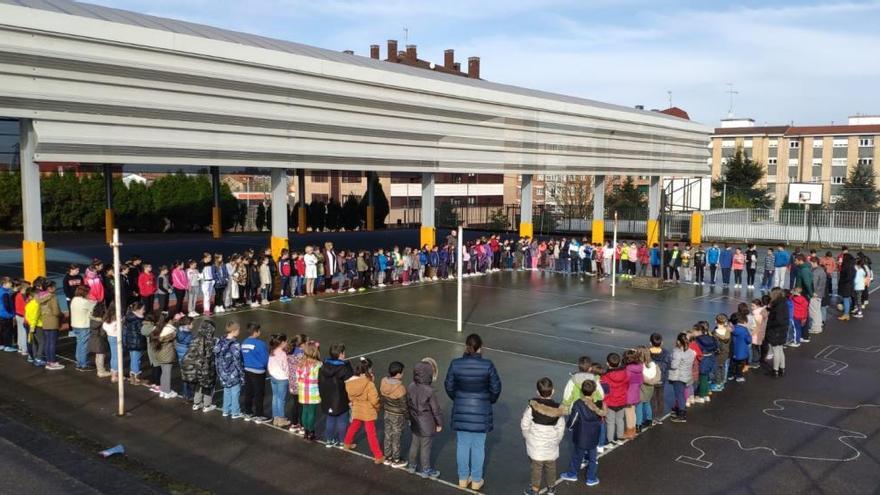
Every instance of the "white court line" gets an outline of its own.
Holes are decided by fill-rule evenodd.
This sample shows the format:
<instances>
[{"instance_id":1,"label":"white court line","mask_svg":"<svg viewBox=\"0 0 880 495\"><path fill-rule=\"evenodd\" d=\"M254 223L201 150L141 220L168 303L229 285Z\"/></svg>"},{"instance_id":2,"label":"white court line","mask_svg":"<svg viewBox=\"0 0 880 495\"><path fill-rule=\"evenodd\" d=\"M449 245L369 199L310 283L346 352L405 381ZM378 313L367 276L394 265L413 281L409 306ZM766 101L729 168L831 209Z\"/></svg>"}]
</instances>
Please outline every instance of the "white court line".
<instances>
[{"instance_id":1,"label":"white court line","mask_svg":"<svg viewBox=\"0 0 880 495\"><path fill-rule=\"evenodd\" d=\"M374 287L366 291L333 296L321 297L322 300L333 300L361 296L371 294L375 294L394 291L435 285L439 285L445 282L450 282L453 280L440 280L434 281L429 281L414 283L406 286L390 287L382 288Z\"/></svg>"},{"instance_id":2,"label":"white court line","mask_svg":"<svg viewBox=\"0 0 880 495\"><path fill-rule=\"evenodd\" d=\"M873 294L875 292L879 289L880 289L880 285L878 285L878 286L870 290L869 289L869 294Z\"/></svg>"},{"instance_id":3,"label":"white court line","mask_svg":"<svg viewBox=\"0 0 880 495\"><path fill-rule=\"evenodd\" d=\"M366 353L358 355L353 356L346 359L354 360L374 354L377 354L385 352L420 343L425 342L431 340L430 338L424 338L417 340L408 342L401 344L380 349Z\"/></svg>"},{"instance_id":4,"label":"white court line","mask_svg":"<svg viewBox=\"0 0 880 495\"><path fill-rule=\"evenodd\" d=\"M864 348L853 347L838 345L829 345L817 353L814 357L816 359L821 359L829 364L824 369L816 370L817 373L835 376L840 376L844 370L849 367L849 363L831 357L836 351L840 350L860 352L871 353L876 353L880 352L880 346L872 346Z\"/></svg>"},{"instance_id":5,"label":"white court line","mask_svg":"<svg viewBox=\"0 0 880 495\"><path fill-rule=\"evenodd\" d=\"M852 451L851 455L841 458L836 458L792 455L788 454L781 454L774 448L763 446L745 447L739 439L725 436L709 435L694 438L690 443L691 447L700 453L697 457L681 455L675 461L704 469L710 469L714 463L703 459L708 455L706 451L696 446L696 442L707 439L726 440L735 443L737 447L744 452L761 451L767 451L774 457L797 460L832 462L848 462L858 459L862 452L847 441L851 439L863 440L868 438L866 433L826 425L807 421L783 417L773 413L785 411L785 407L782 403L787 402L839 410L854 411L864 407L880 407L880 404L861 404L849 407L843 406L836 406L814 402L791 399L774 399L772 408L763 409L762 413L772 418L842 433L836 439Z\"/></svg>"},{"instance_id":6,"label":"white court line","mask_svg":"<svg viewBox=\"0 0 880 495\"><path fill-rule=\"evenodd\" d=\"M459 346L464 346L464 343L452 340L429 336L422 335L379 327L349 322L324 318L291 312L270 309L265 307L261 310L265 311L296 316L305 319L309 319L373 330L390 333L443 342ZM484 346L484 349L491 350L496 352L561 364L571 367L574 363L522 353L496 348Z\"/></svg>"},{"instance_id":7,"label":"white court line","mask_svg":"<svg viewBox=\"0 0 880 495\"><path fill-rule=\"evenodd\" d=\"M626 348L622 346L607 344L561 336L511 328L466 321L466 325L476 326L522 334L547 338L564 341L599 346L617 350ZM455 319L446 318L427 315L423 315L401 311L342 302L328 300L325 299L319 302L350 306L364 309L403 315L421 318L432 319L447 322L456 323Z\"/></svg>"},{"instance_id":8,"label":"white court line","mask_svg":"<svg viewBox=\"0 0 880 495\"><path fill-rule=\"evenodd\" d=\"M490 323L489 322L488 326L492 326L509 322L527 318L560 310L583 305L591 303L597 301L596 299L588 299L580 302L558 307L553 308L520 316L508 319Z\"/></svg>"}]
</instances>

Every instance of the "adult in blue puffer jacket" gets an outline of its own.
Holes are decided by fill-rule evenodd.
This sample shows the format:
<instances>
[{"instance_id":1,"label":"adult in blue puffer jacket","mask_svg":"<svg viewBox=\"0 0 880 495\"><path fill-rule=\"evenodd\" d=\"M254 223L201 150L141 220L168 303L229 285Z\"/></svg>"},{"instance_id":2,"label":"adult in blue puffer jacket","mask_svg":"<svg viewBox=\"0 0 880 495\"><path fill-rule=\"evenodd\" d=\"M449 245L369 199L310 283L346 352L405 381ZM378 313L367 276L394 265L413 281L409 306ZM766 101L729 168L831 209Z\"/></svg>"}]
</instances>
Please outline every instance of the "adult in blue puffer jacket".
<instances>
[{"instance_id":1,"label":"adult in blue puffer jacket","mask_svg":"<svg viewBox=\"0 0 880 495\"><path fill-rule=\"evenodd\" d=\"M452 427L456 432L458 477L460 487L467 488L469 483L472 489L479 490L483 485L483 469L486 434L493 429L492 405L498 400L502 389L501 380L493 363L481 356L482 340L477 334L470 334L466 340L466 351L463 357L451 361L445 380L445 389L448 396L453 400L452 419Z\"/></svg>"},{"instance_id":2,"label":"adult in blue puffer jacket","mask_svg":"<svg viewBox=\"0 0 880 495\"><path fill-rule=\"evenodd\" d=\"M722 278L723 286L729 286L731 269L733 261L733 251L729 244L725 244L725 248L720 253L719 258L719 262L722 272Z\"/></svg>"}]
</instances>

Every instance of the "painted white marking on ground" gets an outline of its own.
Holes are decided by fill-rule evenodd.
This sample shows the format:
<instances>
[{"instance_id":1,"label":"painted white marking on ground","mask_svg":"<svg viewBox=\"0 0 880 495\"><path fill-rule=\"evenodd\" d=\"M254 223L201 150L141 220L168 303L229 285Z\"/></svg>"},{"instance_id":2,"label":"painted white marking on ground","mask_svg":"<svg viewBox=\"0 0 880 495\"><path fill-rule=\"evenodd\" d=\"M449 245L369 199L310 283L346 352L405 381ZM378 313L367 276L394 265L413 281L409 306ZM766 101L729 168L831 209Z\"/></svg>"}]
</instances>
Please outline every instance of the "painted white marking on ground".
<instances>
[{"instance_id":1,"label":"painted white marking on ground","mask_svg":"<svg viewBox=\"0 0 880 495\"><path fill-rule=\"evenodd\" d=\"M548 309L515 317L490 323L487 325L492 326L514 321L529 318L540 315L587 304L597 301L596 299L588 299L580 302Z\"/></svg>"},{"instance_id":2,"label":"painted white marking on ground","mask_svg":"<svg viewBox=\"0 0 880 495\"><path fill-rule=\"evenodd\" d=\"M351 360L355 360L360 358L393 350L428 341L432 340L428 338L423 338L418 340L408 342L401 344L395 345L358 355L353 356L347 359Z\"/></svg>"},{"instance_id":3,"label":"painted white marking on ground","mask_svg":"<svg viewBox=\"0 0 880 495\"><path fill-rule=\"evenodd\" d=\"M862 348L838 345L829 345L817 353L814 357L829 363L824 369L815 370L818 373L833 376L840 376L844 370L849 367L849 363L841 360L830 357L839 350L859 352L870 353L880 353L880 346L873 346Z\"/></svg>"},{"instance_id":4,"label":"painted white marking on ground","mask_svg":"<svg viewBox=\"0 0 880 495\"><path fill-rule=\"evenodd\" d=\"M880 407L880 404L861 404L854 406L839 406L792 399L777 399L773 401L774 408L763 409L762 413L772 418L842 433L837 439L849 449L852 453L846 457L838 458L811 456L803 456L779 453L776 449L765 446L746 447L739 439L733 437L713 435L700 436L691 440L690 446L700 453L695 457L683 455L676 458L677 462L705 469L711 468L715 463L706 460L707 452L696 445L699 441L713 439L733 442L741 450L745 452L764 451L768 452L774 457L796 460L828 462L848 462L858 459L862 452L850 443L849 439L863 440L868 438L866 433L796 419L788 418L774 414L785 410L783 403L794 403L840 410L854 411L864 407Z\"/></svg>"}]
</instances>

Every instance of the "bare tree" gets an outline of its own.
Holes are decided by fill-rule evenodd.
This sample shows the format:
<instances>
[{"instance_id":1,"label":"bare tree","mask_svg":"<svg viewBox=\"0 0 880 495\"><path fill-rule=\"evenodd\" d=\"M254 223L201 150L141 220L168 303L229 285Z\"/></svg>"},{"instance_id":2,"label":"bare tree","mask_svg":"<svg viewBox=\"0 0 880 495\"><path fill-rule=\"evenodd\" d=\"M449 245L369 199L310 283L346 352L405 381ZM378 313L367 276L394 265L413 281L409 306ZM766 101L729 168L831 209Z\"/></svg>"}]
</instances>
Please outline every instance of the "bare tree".
<instances>
[{"instance_id":1,"label":"bare tree","mask_svg":"<svg viewBox=\"0 0 880 495\"><path fill-rule=\"evenodd\" d=\"M550 176L546 176L557 180L547 180L545 177L545 187L546 193L555 205L562 209L568 214L580 217L588 214L592 203L592 185L593 181L590 176L575 175L559 176Z\"/></svg>"}]
</instances>

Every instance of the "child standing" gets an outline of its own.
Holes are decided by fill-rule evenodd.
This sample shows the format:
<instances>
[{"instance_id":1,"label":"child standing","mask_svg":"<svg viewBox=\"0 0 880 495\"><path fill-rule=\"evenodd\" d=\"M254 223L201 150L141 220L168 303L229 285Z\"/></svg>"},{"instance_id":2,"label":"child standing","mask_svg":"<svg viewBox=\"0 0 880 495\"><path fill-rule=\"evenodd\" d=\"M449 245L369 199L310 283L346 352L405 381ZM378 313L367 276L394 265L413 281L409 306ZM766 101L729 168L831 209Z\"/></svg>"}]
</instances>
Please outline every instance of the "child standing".
<instances>
[{"instance_id":1,"label":"child standing","mask_svg":"<svg viewBox=\"0 0 880 495\"><path fill-rule=\"evenodd\" d=\"M543 487L547 487L548 491L552 491L556 478L557 467L556 462L559 456L559 445L565 433L565 422L561 419L565 412L561 405L552 399L554 389L552 381L546 377L538 380L536 385L538 397L531 399L522 416L520 424L522 432L526 442L527 453L531 463L531 486L524 493L531 495L537 495ZM576 467L583 458L582 454Z\"/></svg>"},{"instance_id":2,"label":"child standing","mask_svg":"<svg viewBox=\"0 0 880 495\"><path fill-rule=\"evenodd\" d=\"M582 383L581 388L582 398L575 402L567 422L567 427L572 433L572 440L574 445L569 470L561 475L562 479L568 481L577 481L582 461L587 458L586 486L595 486L599 484L599 480L597 476L598 466L598 446L600 439L600 426L607 411L599 408L592 399L596 386L594 382L587 380Z\"/></svg>"},{"instance_id":3,"label":"child standing","mask_svg":"<svg viewBox=\"0 0 880 495\"><path fill-rule=\"evenodd\" d=\"M259 324L251 322L247 326L249 336L241 345L241 351L243 356L244 374L245 381L244 386L244 401L243 412L245 421L253 421L257 423L264 423L268 421L264 413L264 399L266 376L269 360L269 347L264 340L260 338L261 328Z\"/></svg>"},{"instance_id":4,"label":"child standing","mask_svg":"<svg viewBox=\"0 0 880 495\"><path fill-rule=\"evenodd\" d=\"M241 329L237 322L227 322L226 327L226 336L215 344L214 351L218 380L223 389L223 417L230 417L235 420L243 417L240 410L240 400L241 386L244 380L244 373L241 346L237 339Z\"/></svg>"},{"instance_id":5,"label":"child standing","mask_svg":"<svg viewBox=\"0 0 880 495\"><path fill-rule=\"evenodd\" d=\"M731 358L735 380L738 382L744 382L743 369L748 363L751 350L752 339L747 327L748 310L746 309L737 314L737 320L734 327L731 340L732 346Z\"/></svg>"},{"instance_id":6,"label":"child standing","mask_svg":"<svg viewBox=\"0 0 880 495\"><path fill-rule=\"evenodd\" d=\"M308 341L306 334L299 334L294 336L290 343L292 350L288 356L289 390L292 397L292 405L290 419L291 424L289 428L290 432L301 436L305 433L301 425L302 405L299 400L297 382L297 374L305 358L304 354L303 347Z\"/></svg>"},{"instance_id":7,"label":"child standing","mask_svg":"<svg viewBox=\"0 0 880 495\"><path fill-rule=\"evenodd\" d=\"M216 406L212 402L216 378L215 358L214 349L216 341L214 323L210 320L203 320L196 336L194 336L181 362L181 377L183 381L189 383L194 392L192 409L196 411L201 410L206 413L215 410Z\"/></svg>"},{"instance_id":8,"label":"child standing","mask_svg":"<svg viewBox=\"0 0 880 495\"><path fill-rule=\"evenodd\" d=\"M443 417L432 384L437 374L437 366L433 359L427 357L415 365L413 373L413 382L408 386L406 396L407 408L410 419L412 438L408 461L408 472L415 473L421 460L421 476L433 478L439 477L439 471L433 468L430 459L433 436L442 431Z\"/></svg>"},{"instance_id":9,"label":"child standing","mask_svg":"<svg viewBox=\"0 0 880 495\"><path fill-rule=\"evenodd\" d=\"M718 346L716 360L717 361L713 383L710 391L717 392L723 391L727 379L730 360L730 343L732 330L728 322L727 316L723 314L718 314L715 319L716 323L714 331L714 337L716 338Z\"/></svg>"},{"instance_id":10,"label":"child standing","mask_svg":"<svg viewBox=\"0 0 880 495\"><path fill-rule=\"evenodd\" d=\"M637 349L643 368L643 382L640 388L639 402L636 406L636 429L638 434L645 428L651 426L654 415L651 405L656 385L660 383L662 378L660 368L652 359L649 348L642 346Z\"/></svg>"},{"instance_id":11,"label":"child standing","mask_svg":"<svg viewBox=\"0 0 880 495\"><path fill-rule=\"evenodd\" d=\"M177 329L177 323L173 321L169 321L163 325L157 325L150 336L150 344L153 349L154 359L161 371L159 383L159 394L162 399L172 399L177 397L177 394L171 390L171 373L176 354L175 349L175 344Z\"/></svg>"},{"instance_id":12,"label":"child standing","mask_svg":"<svg viewBox=\"0 0 880 495\"><path fill-rule=\"evenodd\" d=\"M640 403L640 392L644 379L643 374L644 366L641 361L641 357L637 351L633 349L629 349L624 354L624 361L627 380L626 403L626 407L624 411L626 423L626 428L623 436L627 439L635 438L637 425L635 407Z\"/></svg>"},{"instance_id":13,"label":"child standing","mask_svg":"<svg viewBox=\"0 0 880 495\"><path fill-rule=\"evenodd\" d=\"M575 402L581 398L581 384L586 380L594 381L597 385L595 394L593 398L596 403L601 402L604 398L603 388L599 386L599 378L592 372L593 366L592 360L586 356L581 356L578 361L578 371L572 374L564 389L562 405L566 412L570 413Z\"/></svg>"},{"instance_id":14,"label":"child standing","mask_svg":"<svg viewBox=\"0 0 880 495\"><path fill-rule=\"evenodd\" d=\"M315 285L315 281L317 278L317 272L318 258L313 252L313 248L310 246L306 246L305 250L305 254L303 258L305 268L306 290L306 294L310 296L314 295Z\"/></svg>"},{"instance_id":15,"label":"child standing","mask_svg":"<svg viewBox=\"0 0 880 495\"><path fill-rule=\"evenodd\" d=\"M198 313L196 312L198 296L200 292L201 273L197 268L197 262L194 260L189 260L186 272L188 283L188 287L186 296L188 309L188 316L194 318L198 316Z\"/></svg>"},{"instance_id":16,"label":"child standing","mask_svg":"<svg viewBox=\"0 0 880 495\"><path fill-rule=\"evenodd\" d=\"M353 448L354 439L363 424L369 445L373 455L375 464L383 464L385 459L379 444L375 429L375 424L380 406L378 392L373 381L372 362L369 358L361 357L354 375L345 382L346 391L351 402L352 414L352 421L346 433L344 440L344 448L349 449Z\"/></svg>"},{"instance_id":17,"label":"child standing","mask_svg":"<svg viewBox=\"0 0 880 495\"><path fill-rule=\"evenodd\" d=\"M287 353L288 349L288 340L286 335L282 334L275 334L270 337L269 344L270 355L268 361L268 371L273 395L272 400L272 413L273 417L272 424L278 427L287 428L290 424L285 415L285 409L289 384L289 373Z\"/></svg>"},{"instance_id":18,"label":"child standing","mask_svg":"<svg viewBox=\"0 0 880 495\"><path fill-rule=\"evenodd\" d=\"M669 372L671 365L671 355L669 351L662 347L662 335L655 332L650 337L651 346L649 350L652 361L657 365L660 377L659 382L654 385L654 391L651 400L651 407L653 420L652 424L657 425L662 423L661 419L665 412L665 386L669 379Z\"/></svg>"},{"instance_id":19,"label":"child standing","mask_svg":"<svg viewBox=\"0 0 880 495\"><path fill-rule=\"evenodd\" d=\"M687 422L687 404L685 396L685 389L688 385L692 384L693 378L692 370L696 355L695 351L690 348L690 343L687 334L683 332L677 336L675 347L672 354L669 376L669 382L673 385L675 399L673 411L675 414L672 419L673 422Z\"/></svg>"},{"instance_id":20,"label":"child standing","mask_svg":"<svg viewBox=\"0 0 880 495\"><path fill-rule=\"evenodd\" d=\"M308 342L302 346L303 356L301 363L297 370L297 396L302 408L302 413L300 421L304 434L305 440L316 441L315 424L318 406L322 402L319 387L319 373L322 367L318 345L316 342Z\"/></svg>"},{"instance_id":21,"label":"child standing","mask_svg":"<svg viewBox=\"0 0 880 495\"><path fill-rule=\"evenodd\" d=\"M182 370L183 364L183 360L193 340L193 333L191 330L191 324L192 320L187 316L183 316L179 314L180 317L177 322L177 333L176 331L174 346L178 364ZM184 400L192 403L193 395L193 391L191 383L182 380L182 395Z\"/></svg>"},{"instance_id":22,"label":"child standing","mask_svg":"<svg viewBox=\"0 0 880 495\"><path fill-rule=\"evenodd\" d=\"M272 276L270 266L270 257L262 257L260 263L259 269L260 287L260 305L269 305L269 299L271 295L270 290L272 286Z\"/></svg>"},{"instance_id":23,"label":"child standing","mask_svg":"<svg viewBox=\"0 0 880 495\"><path fill-rule=\"evenodd\" d=\"M173 288L171 278L168 267L165 265L160 266L157 278L156 294L158 301L159 311L166 315L168 314L170 294L173 292Z\"/></svg>"},{"instance_id":24,"label":"child standing","mask_svg":"<svg viewBox=\"0 0 880 495\"><path fill-rule=\"evenodd\" d=\"M696 342L699 347L702 358L699 365L699 375L698 394L700 402L710 402L709 391L710 379L714 374L717 367L716 355L718 351L718 344L715 338L709 334L708 327L700 326L700 335L695 338Z\"/></svg>"},{"instance_id":25,"label":"child standing","mask_svg":"<svg viewBox=\"0 0 880 495\"><path fill-rule=\"evenodd\" d=\"M406 389L402 382L404 364L395 361L389 364L388 376L383 378L380 385L381 404L384 410L384 449L387 459L385 463L396 468L406 467L407 461L402 460L400 447L401 435L406 422L407 408Z\"/></svg>"},{"instance_id":26,"label":"child standing","mask_svg":"<svg viewBox=\"0 0 880 495\"><path fill-rule=\"evenodd\" d=\"M809 311L809 303L806 298L802 295L802 287L796 286L790 293L789 299L790 301L792 329L793 336L790 340L791 344L790 347L799 347L802 339L804 326L805 326Z\"/></svg>"},{"instance_id":27,"label":"child standing","mask_svg":"<svg viewBox=\"0 0 880 495\"><path fill-rule=\"evenodd\" d=\"M351 366L345 359L345 345L341 343L335 343L330 346L329 356L321 368L319 382L322 410L326 414L325 439L328 446L335 446L341 444L349 424L349 399L346 389L346 381L355 374Z\"/></svg>"},{"instance_id":28,"label":"child standing","mask_svg":"<svg viewBox=\"0 0 880 495\"><path fill-rule=\"evenodd\" d=\"M626 368L621 366L621 356L616 353L612 353L607 356L608 371L602 376L601 384L608 387L604 402L606 410L607 440L609 444L619 445L623 443L618 438L624 438L625 432L625 414L624 410L626 406L629 383Z\"/></svg>"}]
</instances>

